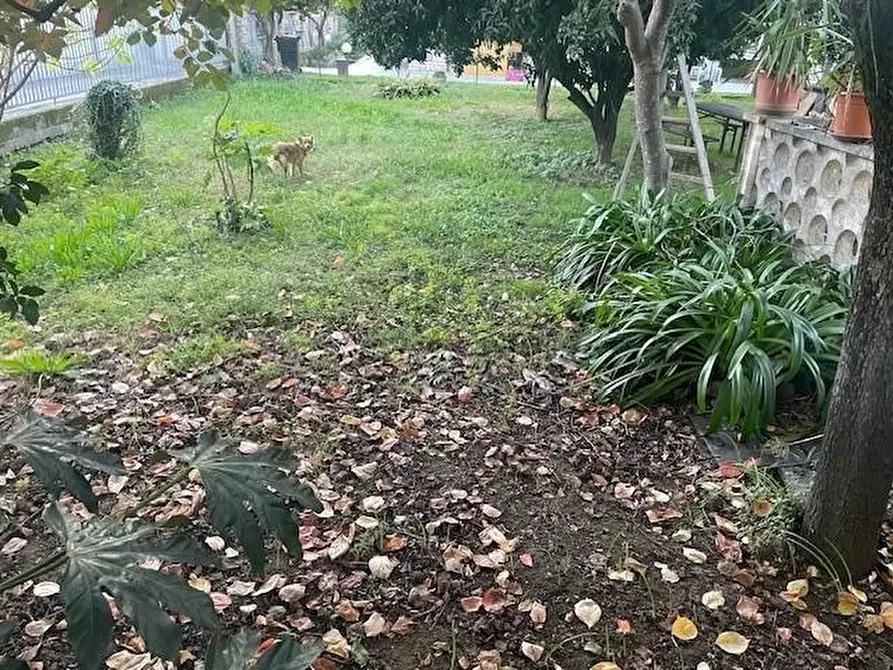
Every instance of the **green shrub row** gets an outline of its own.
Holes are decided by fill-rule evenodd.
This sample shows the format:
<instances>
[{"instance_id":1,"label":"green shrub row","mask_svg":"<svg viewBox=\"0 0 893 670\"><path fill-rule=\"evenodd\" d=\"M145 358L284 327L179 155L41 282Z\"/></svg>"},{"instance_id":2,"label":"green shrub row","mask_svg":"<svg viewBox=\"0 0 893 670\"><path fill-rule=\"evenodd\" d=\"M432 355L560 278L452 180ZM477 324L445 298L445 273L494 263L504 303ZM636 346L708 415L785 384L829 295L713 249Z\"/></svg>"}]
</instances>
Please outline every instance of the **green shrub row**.
<instances>
[{"instance_id":1,"label":"green shrub row","mask_svg":"<svg viewBox=\"0 0 893 670\"><path fill-rule=\"evenodd\" d=\"M834 377L851 293L851 272L840 272L823 261L797 262L791 239L771 216L718 201L713 203L686 197L671 199L643 195L637 200L592 204L563 250L557 266L558 280L590 295L580 313L591 324L578 349L581 357L599 381L604 398L629 404L653 402L683 388L694 392L700 411L711 411L711 429L739 427L747 436L760 435L773 418L779 389L788 384L812 395L821 408Z\"/></svg>"},{"instance_id":2,"label":"green shrub row","mask_svg":"<svg viewBox=\"0 0 893 670\"><path fill-rule=\"evenodd\" d=\"M410 79L406 80L397 80L379 83L378 96L387 99L412 98L421 98L439 95L441 91L440 86L433 82L426 79Z\"/></svg>"}]
</instances>

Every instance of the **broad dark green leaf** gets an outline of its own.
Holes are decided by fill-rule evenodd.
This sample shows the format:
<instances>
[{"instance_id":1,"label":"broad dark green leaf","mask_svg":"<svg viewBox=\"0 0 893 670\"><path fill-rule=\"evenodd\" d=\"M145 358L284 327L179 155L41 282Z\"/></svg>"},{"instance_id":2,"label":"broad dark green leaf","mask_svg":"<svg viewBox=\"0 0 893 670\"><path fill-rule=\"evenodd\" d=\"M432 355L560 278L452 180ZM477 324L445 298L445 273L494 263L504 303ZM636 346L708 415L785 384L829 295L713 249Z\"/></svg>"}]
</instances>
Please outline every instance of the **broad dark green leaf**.
<instances>
[{"instance_id":1,"label":"broad dark green leaf","mask_svg":"<svg viewBox=\"0 0 893 670\"><path fill-rule=\"evenodd\" d=\"M319 644L303 645L293 636L282 636L257 660L256 654L261 641L260 633L246 629L242 629L225 643L216 635L209 646L206 666L206 670L306 670L322 654L322 648Z\"/></svg>"},{"instance_id":2,"label":"broad dark green leaf","mask_svg":"<svg viewBox=\"0 0 893 670\"><path fill-rule=\"evenodd\" d=\"M13 427L3 438L3 443L16 449L22 454L34 471L35 475L53 496L58 496L64 488L95 513L97 509L97 500L84 476L74 468L73 464L86 468L112 474L124 472L119 456L110 453L95 451L84 445L84 435L59 420L42 417L31 410L16 417Z\"/></svg>"},{"instance_id":3,"label":"broad dark green leaf","mask_svg":"<svg viewBox=\"0 0 893 670\"><path fill-rule=\"evenodd\" d=\"M290 473L294 471L294 458L282 448L268 448L252 454L244 455L218 438L217 434L209 431L202 434L196 447L173 455L199 470L204 487L212 525L224 535L236 538L245 551L255 572L262 572L265 561L263 529L275 534L293 556L300 557L301 551L297 525L293 513L295 509L307 509L318 512L323 509L310 488L297 482Z\"/></svg>"},{"instance_id":4,"label":"broad dark green leaf","mask_svg":"<svg viewBox=\"0 0 893 670\"><path fill-rule=\"evenodd\" d=\"M69 640L82 668L86 670L99 670L110 642L114 624L103 591L111 594L142 636L153 653L168 660L175 660L181 644L180 630L161 607L189 616L198 626L214 630L219 624L208 595L190 587L180 578L163 572L140 567L139 563L151 557L177 563L200 564L212 562L211 556L189 537L160 535L154 527L136 520L94 519L82 526L55 505L49 505L44 512L45 522L63 541L68 559L61 585L61 595L66 607Z\"/></svg>"}]
</instances>

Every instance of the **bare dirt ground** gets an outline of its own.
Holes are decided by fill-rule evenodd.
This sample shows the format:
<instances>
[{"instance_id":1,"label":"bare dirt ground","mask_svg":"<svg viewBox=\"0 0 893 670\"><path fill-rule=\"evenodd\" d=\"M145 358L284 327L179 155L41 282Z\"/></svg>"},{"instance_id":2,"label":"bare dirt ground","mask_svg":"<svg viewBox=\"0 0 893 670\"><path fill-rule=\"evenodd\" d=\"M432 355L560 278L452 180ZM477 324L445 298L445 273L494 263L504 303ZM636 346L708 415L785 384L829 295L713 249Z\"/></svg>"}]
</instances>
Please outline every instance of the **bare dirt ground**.
<instances>
[{"instance_id":1,"label":"bare dirt ground","mask_svg":"<svg viewBox=\"0 0 893 670\"><path fill-rule=\"evenodd\" d=\"M302 561L294 560L271 544L267 575L252 576L239 550L212 537L208 544L221 553L223 567L212 571L174 566L196 587L210 592L228 627L252 626L271 636L284 631L325 639L329 652L313 666L319 670L360 667L395 670L475 668L658 669L876 669L893 667L893 633L884 630L882 603L893 599L885 577L861 585L866 597L849 617L837 613L840 587L786 557L760 561L749 556L741 508L753 505L759 519L773 514L771 501L750 498L742 469L709 460L684 414L662 408L628 411L593 404L586 376L565 352L512 352L475 356L452 350L419 351L383 358L352 333L301 325L312 345L298 349L283 342L278 329L240 331L241 352L183 374L166 371L157 354L171 344L151 326L144 327L136 354L87 332L65 345L87 355L87 364L72 379L3 382L4 419L25 405L78 423L126 461L129 479L91 479L106 511L126 502L170 471L169 450L193 443L201 430L213 426L248 450L282 444L300 455L299 477L312 484L327 510L301 517ZM0 578L44 555L53 541L38 516L46 497L18 459L0 463L0 499L12 522L0 535ZM0 611L32 624L14 642L14 653L31 661L35 670L73 667L59 596L38 597L30 584L0 599ZM210 536L199 483L190 483L144 511L156 522L181 522L202 540ZM128 623L120 618L109 668L138 670L154 663ZM191 629L181 665L190 669L203 654L205 634Z\"/></svg>"}]
</instances>

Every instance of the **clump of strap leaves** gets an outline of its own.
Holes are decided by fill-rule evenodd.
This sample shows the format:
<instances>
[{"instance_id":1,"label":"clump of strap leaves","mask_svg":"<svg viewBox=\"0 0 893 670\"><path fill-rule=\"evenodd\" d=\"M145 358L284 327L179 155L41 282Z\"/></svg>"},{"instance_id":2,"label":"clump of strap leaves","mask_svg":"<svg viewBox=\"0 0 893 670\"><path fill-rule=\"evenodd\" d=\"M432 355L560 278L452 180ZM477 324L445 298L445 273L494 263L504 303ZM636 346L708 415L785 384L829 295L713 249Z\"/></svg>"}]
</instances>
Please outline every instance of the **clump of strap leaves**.
<instances>
[{"instance_id":1,"label":"clump of strap leaves","mask_svg":"<svg viewBox=\"0 0 893 670\"><path fill-rule=\"evenodd\" d=\"M139 566L147 558L188 565L214 565L214 556L190 536L141 521L140 511L198 473L203 486L210 524L223 536L241 545L255 574L263 571L265 563L264 535L273 534L295 558L302 556L295 513L302 510L321 511L322 507L310 488L294 479L295 464L290 452L276 446L244 455L211 430L200 435L195 446L169 454L179 465L170 477L125 510L111 515L99 513L99 502L82 470L113 474L125 472L118 455L93 449L85 435L63 422L29 412L18 417L10 431L2 437L3 448L16 450L55 499L65 490L96 516L81 523L58 502L49 502L43 512L43 522L61 540L62 548L37 564L0 582L0 594L21 584L52 573L61 573L61 597L65 605L68 640L83 670L100 670L112 640L115 622L105 594L114 598L120 612L130 619L151 652L164 660L176 661L183 635L167 611L177 612L212 634L204 664L210 670L241 670L251 667L260 670L305 670L321 653L320 647L285 635L259 656L260 634L244 629L229 639L222 638L219 619L208 595L189 586L180 576ZM2 648L19 631L18 621L0 621L0 670L27 670L27 663L2 657Z\"/></svg>"},{"instance_id":2,"label":"clump of strap leaves","mask_svg":"<svg viewBox=\"0 0 893 670\"><path fill-rule=\"evenodd\" d=\"M114 160L133 155L138 150L141 137L141 123L138 93L134 87L117 81L103 80L94 85L89 91L83 104L83 112L87 123L89 140L95 155L101 158Z\"/></svg>"}]
</instances>

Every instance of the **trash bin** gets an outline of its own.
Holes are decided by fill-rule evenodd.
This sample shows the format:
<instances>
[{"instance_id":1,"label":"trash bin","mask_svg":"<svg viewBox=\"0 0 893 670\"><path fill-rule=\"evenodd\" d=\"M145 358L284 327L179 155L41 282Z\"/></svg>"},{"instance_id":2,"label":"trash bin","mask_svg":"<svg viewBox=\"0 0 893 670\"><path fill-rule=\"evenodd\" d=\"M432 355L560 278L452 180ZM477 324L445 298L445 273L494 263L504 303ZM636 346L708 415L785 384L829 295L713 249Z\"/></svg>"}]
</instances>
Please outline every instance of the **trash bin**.
<instances>
[{"instance_id":1,"label":"trash bin","mask_svg":"<svg viewBox=\"0 0 893 670\"><path fill-rule=\"evenodd\" d=\"M299 38L297 37L277 36L276 39L282 65L287 68L294 71L298 70L299 64L299 50L298 46Z\"/></svg>"},{"instance_id":2,"label":"trash bin","mask_svg":"<svg viewBox=\"0 0 893 670\"><path fill-rule=\"evenodd\" d=\"M348 76L348 68L350 61L343 59L339 59L335 61L336 63L337 72L338 76Z\"/></svg>"}]
</instances>

